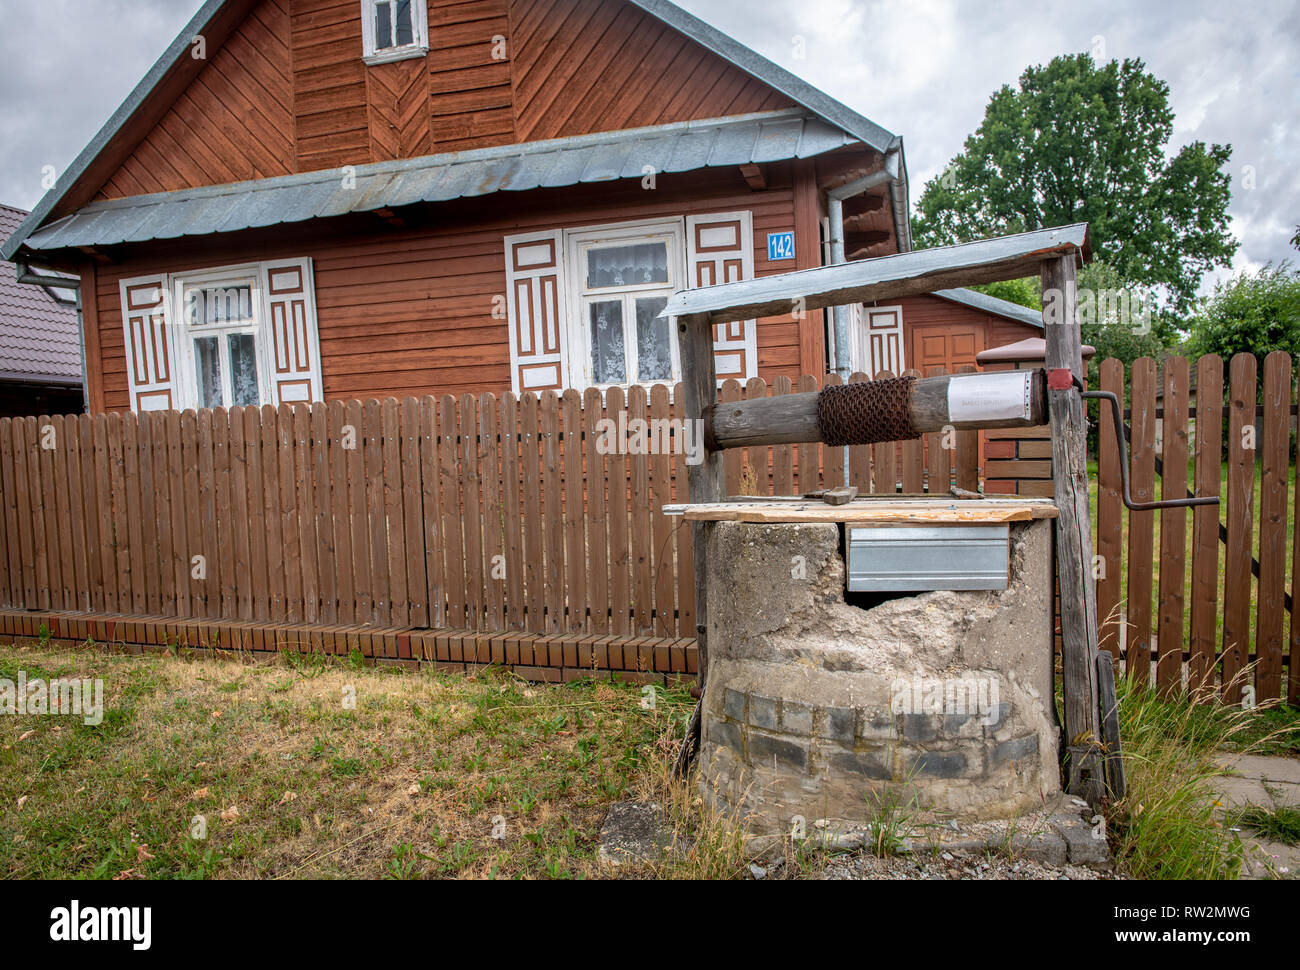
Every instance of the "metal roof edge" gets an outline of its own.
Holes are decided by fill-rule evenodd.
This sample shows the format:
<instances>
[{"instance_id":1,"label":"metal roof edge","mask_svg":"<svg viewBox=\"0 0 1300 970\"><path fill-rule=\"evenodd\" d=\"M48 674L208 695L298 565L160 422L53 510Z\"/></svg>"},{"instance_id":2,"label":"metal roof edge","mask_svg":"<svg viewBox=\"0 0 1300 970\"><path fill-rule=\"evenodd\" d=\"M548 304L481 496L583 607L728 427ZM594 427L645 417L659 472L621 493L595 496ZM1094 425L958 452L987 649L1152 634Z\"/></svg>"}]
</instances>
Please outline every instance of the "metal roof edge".
<instances>
[{"instance_id":1,"label":"metal roof edge","mask_svg":"<svg viewBox=\"0 0 1300 970\"><path fill-rule=\"evenodd\" d=\"M900 138L772 61L668 0L627 0L633 4L760 80L766 83L823 118L839 126L882 154L902 144Z\"/></svg>"},{"instance_id":2,"label":"metal roof edge","mask_svg":"<svg viewBox=\"0 0 1300 970\"><path fill-rule=\"evenodd\" d=\"M931 295L956 303L1034 326L1041 330L1044 326L1041 312L1022 305L967 288L958 288L934 291Z\"/></svg>"},{"instance_id":3,"label":"metal roof edge","mask_svg":"<svg viewBox=\"0 0 1300 970\"><path fill-rule=\"evenodd\" d=\"M796 107L709 119L700 119L537 141L522 142L418 157L360 164L351 167L356 178L396 174L443 165L487 162L524 155L538 155L553 151L570 150L634 140L645 136L728 126L739 126L788 118L810 118L810 111ZM223 183L95 201L41 228L41 232L51 230L80 214L126 208L130 209L181 200L211 198L254 190L303 186L338 181L340 168L336 167L231 183Z\"/></svg>"},{"instance_id":4,"label":"metal roof edge","mask_svg":"<svg viewBox=\"0 0 1300 970\"><path fill-rule=\"evenodd\" d=\"M0 257L11 261L26 237L41 226L42 222L76 184L117 133L144 103L163 78L189 50L192 39L203 31L229 0L207 0L177 36L145 76L65 171L18 228L0 247Z\"/></svg>"}]
</instances>

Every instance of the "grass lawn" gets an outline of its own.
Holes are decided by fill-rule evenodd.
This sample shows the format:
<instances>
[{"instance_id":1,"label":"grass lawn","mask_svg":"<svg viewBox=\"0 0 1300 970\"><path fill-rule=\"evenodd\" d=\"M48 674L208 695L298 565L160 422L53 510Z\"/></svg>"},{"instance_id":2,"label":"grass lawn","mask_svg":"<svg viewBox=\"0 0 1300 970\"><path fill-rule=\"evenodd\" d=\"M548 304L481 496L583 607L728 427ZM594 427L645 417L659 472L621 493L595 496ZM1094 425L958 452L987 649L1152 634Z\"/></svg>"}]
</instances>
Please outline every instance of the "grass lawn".
<instances>
[{"instance_id":1,"label":"grass lawn","mask_svg":"<svg viewBox=\"0 0 1300 970\"><path fill-rule=\"evenodd\" d=\"M587 681L563 686L533 686L497 671L470 677L293 660L258 664L227 660L117 656L98 651L8 647L0 655L0 678L102 677L106 718L94 728L71 716L0 717L0 869L11 878L86 878L587 877L608 874L595 859L598 828L611 801L655 797L691 834L694 846L677 862L617 874L728 876L744 872L741 838L708 821L686 787L664 777L692 704L687 692L658 690L652 710L645 708L640 687Z\"/></svg>"},{"instance_id":2,"label":"grass lawn","mask_svg":"<svg viewBox=\"0 0 1300 970\"><path fill-rule=\"evenodd\" d=\"M114 655L95 649L68 650L17 644L0 649L0 679L102 678L105 719L89 727L79 717L24 714L0 718L0 869L10 878L745 878L747 832L708 811L690 785L670 780L668 770L692 706L688 692L656 690L652 706L640 687L590 680L564 685L530 685L496 669L468 675L367 667L289 655L271 660ZM1231 878L1241 863L1235 838L1216 816L1207 780L1222 772L1211 756L1221 748L1300 755L1300 719L1293 709L1243 711L1162 699L1120 681L1130 796L1109 810L1111 839L1123 866L1136 877ZM675 852L658 861L612 869L597 860L598 828L613 801L654 799L665 808ZM877 811L883 846L907 837L924 844L923 818ZM786 879L817 874L828 856L810 841L786 847Z\"/></svg>"}]
</instances>

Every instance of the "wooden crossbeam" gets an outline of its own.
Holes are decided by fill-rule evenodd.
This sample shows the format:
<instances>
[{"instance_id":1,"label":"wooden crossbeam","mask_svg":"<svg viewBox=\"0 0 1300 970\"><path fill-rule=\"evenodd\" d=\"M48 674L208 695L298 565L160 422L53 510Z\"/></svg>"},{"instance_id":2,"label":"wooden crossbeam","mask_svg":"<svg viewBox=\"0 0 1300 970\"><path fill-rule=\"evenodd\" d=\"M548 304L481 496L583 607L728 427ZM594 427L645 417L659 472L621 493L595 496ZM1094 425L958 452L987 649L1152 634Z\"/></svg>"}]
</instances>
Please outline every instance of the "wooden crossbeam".
<instances>
[{"instance_id":1,"label":"wooden crossbeam","mask_svg":"<svg viewBox=\"0 0 1300 970\"><path fill-rule=\"evenodd\" d=\"M682 318L703 314L714 324L818 309L923 294L942 289L1020 278L1037 271L1045 259L1067 257L1076 260L1087 253L1087 224L1078 224L982 241L863 260L678 292L671 297L662 316Z\"/></svg>"}]
</instances>

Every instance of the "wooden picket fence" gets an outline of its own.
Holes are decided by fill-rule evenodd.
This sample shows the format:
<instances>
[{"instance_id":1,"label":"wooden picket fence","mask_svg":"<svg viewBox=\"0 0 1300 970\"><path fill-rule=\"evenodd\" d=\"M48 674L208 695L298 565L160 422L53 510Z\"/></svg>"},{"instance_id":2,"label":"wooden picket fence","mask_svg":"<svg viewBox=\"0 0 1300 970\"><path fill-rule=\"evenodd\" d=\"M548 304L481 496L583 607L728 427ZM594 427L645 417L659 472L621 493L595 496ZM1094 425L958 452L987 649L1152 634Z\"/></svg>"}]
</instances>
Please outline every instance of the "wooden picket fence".
<instances>
[{"instance_id":1,"label":"wooden picket fence","mask_svg":"<svg viewBox=\"0 0 1300 970\"><path fill-rule=\"evenodd\" d=\"M694 581L689 530L661 512L664 505L687 498L678 385L600 391L324 403L312 405L0 420L0 608L133 617L217 618L280 625L373 625L391 628L575 633L686 638L694 635ZM849 449L846 478L865 492L949 492L951 484L978 487L976 434ZM844 451L814 444L727 452L727 479L730 492L797 494L845 482ZM833 377L724 384L723 401L808 390L840 380ZM639 420L658 433L655 451L602 448L602 430L636 427Z\"/></svg>"},{"instance_id":2,"label":"wooden picket fence","mask_svg":"<svg viewBox=\"0 0 1300 970\"><path fill-rule=\"evenodd\" d=\"M1165 692L1221 686L1224 701L1239 703L1248 684L1258 702L1283 697L1283 672L1290 672L1285 695L1293 705L1300 700L1300 625L1291 605L1300 597L1300 494L1294 490L1291 436L1297 414L1295 373L1290 355L1276 351L1263 360L1261 403L1256 359L1251 353L1234 356L1226 372L1220 357L1167 358L1160 382L1155 360L1137 359L1127 376L1121 362L1111 359L1100 364L1100 385L1126 402L1126 436L1130 442L1131 488L1135 501L1152 501L1159 476L1161 498L1221 495L1222 505L1132 513L1122 506L1118 451L1109 414L1100 414L1096 532L1099 625L1102 646L1125 658L1127 671L1140 678L1150 678ZM1227 455L1225 484L1221 461L1225 444Z\"/></svg>"}]
</instances>

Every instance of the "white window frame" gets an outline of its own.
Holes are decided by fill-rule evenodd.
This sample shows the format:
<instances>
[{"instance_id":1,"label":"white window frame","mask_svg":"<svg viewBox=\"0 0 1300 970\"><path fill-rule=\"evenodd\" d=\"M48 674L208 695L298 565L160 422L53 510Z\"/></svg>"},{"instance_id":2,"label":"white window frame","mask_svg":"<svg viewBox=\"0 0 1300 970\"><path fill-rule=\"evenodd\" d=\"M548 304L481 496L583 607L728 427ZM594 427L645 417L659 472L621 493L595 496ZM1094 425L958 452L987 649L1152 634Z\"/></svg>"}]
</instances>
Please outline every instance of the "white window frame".
<instances>
[{"instance_id":1,"label":"white window frame","mask_svg":"<svg viewBox=\"0 0 1300 970\"><path fill-rule=\"evenodd\" d=\"M684 217L665 219L639 220L564 231L564 250L567 267L565 341L569 367L569 384L580 389L598 388L603 392L611 387L651 386L654 382L631 380L619 383L598 383L594 380L587 305L621 297L624 303L624 332L634 339L624 341L628 376L636 372L637 361L635 333L634 297L649 290L662 291L665 297L687 286L688 276ZM609 246L662 241L667 243L668 282L664 284L640 284L592 289L586 286L586 250ZM670 331L671 385L682 379L678 342Z\"/></svg>"},{"instance_id":2,"label":"white window frame","mask_svg":"<svg viewBox=\"0 0 1300 970\"><path fill-rule=\"evenodd\" d=\"M395 4L398 0L361 0L363 36L363 61L369 65L378 65L427 55L429 50L429 40L427 10L427 0L411 0L412 26L413 40L410 44L380 48L376 34L377 6L381 3ZM390 18L394 35L390 40L395 40L396 21Z\"/></svg>"},{"instance_id":3,"label":"white window frame","mask_svg":"<svg viewBox=\"0 0 1300 970\"><path fill-rule=\"evenodd\" d=\"M228 333L253 332L255 339L258 373L259 406L274 402L273 374L275 367L275 353L272 345L263 282L262 263L248 263L176 274L171 277L172 304L175 309L176 350L179 360L176 365L180 382L176 392L180 409L200 407L195 342L195 336L214 335L224 338ZM187 318L185 298L186 288L197 286L210 286L221 283L250 284L253 316L253 326L235 325L192 328ZM231 408L230 380L227 346L223 338L218 344L222 362L223 398L222 407Z\"/></svg>"}]
</instances>

